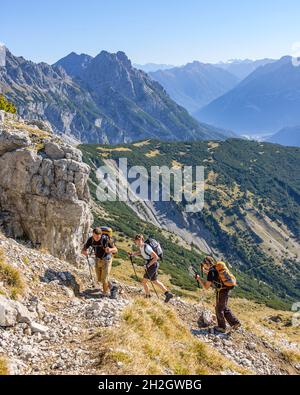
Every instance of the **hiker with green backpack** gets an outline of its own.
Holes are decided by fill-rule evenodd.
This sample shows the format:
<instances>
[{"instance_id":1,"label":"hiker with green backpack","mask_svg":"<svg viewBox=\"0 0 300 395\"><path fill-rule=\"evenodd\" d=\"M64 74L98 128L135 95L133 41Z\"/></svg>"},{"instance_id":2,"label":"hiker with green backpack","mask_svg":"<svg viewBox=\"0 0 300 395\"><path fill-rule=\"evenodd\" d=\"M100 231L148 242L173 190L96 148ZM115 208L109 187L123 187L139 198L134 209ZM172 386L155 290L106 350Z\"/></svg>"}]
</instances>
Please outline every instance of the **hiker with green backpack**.
<instances>
[{"instance_id":1,"label":"hiker with green backpack","mask_svg":"<svg viewBox=\"0 0 300 395\"><path fill-rule=\"evenodd\" d=\"M139 249L137 252L129 253L130 257L138 256L142 256L145 260L145 272L144 276L142 280L142 284L145 290L146 298L150 298L151 296L148 284L149 280L153 285L156 285L164 292L166 304L172 297L173 299L173 294L170 292L168 290L163 283L158 280L159 259L162 259L163 253L162 249L159 242L152 238L145 240L143 234L139 234L135 236L134 242Z\"/></svg>"},{"instance_id":2,"label":"hiker with green backpack","mask_svg":"<svg viewBox=\"0 0 300 395\"><path fill-rule=\"evenodd\" d=\"M117 295L117 287L109 282L109 277L112 266L113 255L118 252L117 248L114 243L112 236L112 232L111 228L105 227L98 227L93 230L92 236L88 239L83 248L82 252L88 259L90 247L94 252L96 258L95 269L98 282L102 283L104 296L109 296L108 291L110 291L110 297L115 299Z\"/></svg>"},{"instance_id":3,"label":"hiker with green backpack","mask_svg":"<svg viewBox=\"0 0 300 395\"><path fill-rule=\"evenodd\" d=\"M207 275L207 281L202 280L201 276L197 273L195 277L204 289L208 289L212 286L214 286L216 290L216 313L218 326L214 327L215 331L217 332L226 333L226 320L232 329L238 329L241 325L240 321L235 317L227 305L230 291L237 285L235 277L229 270L224 262L217 262L212 256L206 256L201 265L200 264L201 271Z\"/></svg>"}]
</instances>

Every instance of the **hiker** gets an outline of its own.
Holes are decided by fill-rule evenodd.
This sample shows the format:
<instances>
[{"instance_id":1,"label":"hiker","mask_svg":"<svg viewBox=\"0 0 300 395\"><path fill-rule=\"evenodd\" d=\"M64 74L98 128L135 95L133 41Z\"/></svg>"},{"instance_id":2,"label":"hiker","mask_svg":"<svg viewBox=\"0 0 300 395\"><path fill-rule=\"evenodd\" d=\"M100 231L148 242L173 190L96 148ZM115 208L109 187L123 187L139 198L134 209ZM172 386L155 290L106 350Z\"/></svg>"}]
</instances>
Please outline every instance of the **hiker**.
<instances>
[{"instance_id":1,"label":"hiker","mask_svg":"<svg viewBox=\"0 0 300 395\"><path fill-rule=\"evenodd\" d=\"M216 288L216 313L218 326L214 327L215 331L225 333L226 331L226 321L228 322L232 329L237 329L242 325L227 306L228 303L229 293L236 285L236 280L223 262L217 262L212 256L206 256L201 265L201 269L207 276L207 281L203 281L200 276L196 273L196 279L202 286L206 290L213 286Z\"/></svg>"},{"instance_id":2,"label":"hiker","mask_svg":"<svg viewBox=\"0 0 300 395\"><path fill-rule=\"evenodd\" d=\"M110 298L116 298L117 292L117 287L112 285L109 280L109 277L112 265L113 255L117 253L118 251L109 233L104 230L109 229L111 233L110 228L102 228L96 227L93 231L92 235L87 241L82 251L83 255L88 256L88 250L91 246L95 253L96 258L95 269L98 282L102 283L104 296L108 296L108 292L110 289Z\"/></svg>"},{"instance_id":3,"label":"hiker","mask_svg":"<svg viewBox=\"0 0 300 395\"><path fill-rule=\"evenodd\" d=\"M134 242L139 249L139 252L129 253L129 256L141 256L146 260L145 267L145 273L142 282L145 292L147 298L151 297L149 288L148 283L150 281L157 286L164 292L166 304L172 297L173 299L173 294L165 287L163 283L158 280L159 256L149 244L145 242L144 236L140 234L135 236Z\"/></svg>"}]
</instances>

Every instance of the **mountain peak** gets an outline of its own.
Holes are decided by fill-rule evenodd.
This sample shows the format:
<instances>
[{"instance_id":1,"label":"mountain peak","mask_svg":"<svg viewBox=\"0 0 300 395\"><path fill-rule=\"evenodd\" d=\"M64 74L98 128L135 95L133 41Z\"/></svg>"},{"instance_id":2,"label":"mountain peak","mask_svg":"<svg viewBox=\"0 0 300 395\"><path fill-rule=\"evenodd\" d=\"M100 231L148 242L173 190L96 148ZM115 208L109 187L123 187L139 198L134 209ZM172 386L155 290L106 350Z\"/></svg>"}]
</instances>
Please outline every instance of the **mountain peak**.
<instances>
[{"instance_id":1,"label":"mountain peak","mask_svg":"<svg viewBox=\"0 0 300 395\"><path fill-rule=\"evenodd\" d=\"M105 50L103 50L94 58L95 62L101 61L101 62L106 60L111 61L116 61L119 63L120 63L127 68L131 68L132 67L131 62L125 53L126 52L121 51L115 52L117 53L112 53Z\"/></svg>"},{"instance_id":2,"label":"mountain peak","mask_svg":"<svg viewBox=\"0 0 300 395\"><path fill-rule=\"evenodd\" d=\"M74 51L53 65L37 64L14 57L0 75L0 83L8 92L8 99L14 102L18 108L19 114L25 117L31 117L35 116L50 121L55 132L66 133L73 136L78 140L89 142L120 143L152 137L164 140L180 140L223 139L227 135L224 131L198 122L188 114L186 110L171 100L161 86L142 71L133 68L130 61L124 52L110 53L102 50L95 58L85 54L78 55ZM30 108L25 103L32 100L36 108Z\"/></svg>"},{"instance_id":3,"label":"mountain peak","mask_svg":"<svg viewBox=\"0 0 300 395\"><path fill-rule=\"evenodd\" d=\"M54 66L61 66L70 76L75 75L73 76L79 77L81 76L82 70L84 70L92 60L94 58L91 56L83 53L79 55L74 51L69 54L55 63Z\"/></svg>"}]
</instances>

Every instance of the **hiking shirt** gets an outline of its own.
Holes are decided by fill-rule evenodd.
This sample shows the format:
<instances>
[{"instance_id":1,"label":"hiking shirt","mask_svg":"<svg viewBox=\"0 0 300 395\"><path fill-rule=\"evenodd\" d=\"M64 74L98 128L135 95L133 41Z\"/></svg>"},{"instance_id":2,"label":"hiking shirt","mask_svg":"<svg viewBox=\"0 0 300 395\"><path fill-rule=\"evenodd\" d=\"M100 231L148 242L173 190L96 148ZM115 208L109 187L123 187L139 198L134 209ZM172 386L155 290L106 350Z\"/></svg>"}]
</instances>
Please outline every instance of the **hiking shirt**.
<instances>
[{"instance_id":1,"label":"hiking shirt","mask_svg":"<svg viewBox=\"0 0 300 395\"><path fill-rule=\"evenodd\" d=\"M112 248L115 246L113 240L112 240L106 235L102 235L99 241L95 241L93 237L90 237L87 241L84 247L85 250L88 250L91 246L94 250L96 258L102 259L109 260L112 258L112 253L108 254L104 251L106 247Z\"/></svg>"},{"instance_id":2,"label":"hiking shirt","mask_svg":"<svg viewBox=\"0 0 300 395\"><path fill-rule=\"evenodd\" d=\"M153 250L151 246L145 243L144 245L140 247L140 251L142 256L147 262L147 264L151 261L152 257L151 256L154 251ZM156 261L154 264L153 262L153 266L158 264L157 263Z\"/></svg>"},{"instance_id":3,"label":"hiking shirt","mask_svg":"<svg viewBox=\"0 0 300 395\"><path fill-rule=\"evenodd\" d=\"M207 281L212 282L215 288L220 288L222 287L222 283L219 277L219 274L216 268L212 267L209 271L207 275Z\"/></svg>"}]
</instances>

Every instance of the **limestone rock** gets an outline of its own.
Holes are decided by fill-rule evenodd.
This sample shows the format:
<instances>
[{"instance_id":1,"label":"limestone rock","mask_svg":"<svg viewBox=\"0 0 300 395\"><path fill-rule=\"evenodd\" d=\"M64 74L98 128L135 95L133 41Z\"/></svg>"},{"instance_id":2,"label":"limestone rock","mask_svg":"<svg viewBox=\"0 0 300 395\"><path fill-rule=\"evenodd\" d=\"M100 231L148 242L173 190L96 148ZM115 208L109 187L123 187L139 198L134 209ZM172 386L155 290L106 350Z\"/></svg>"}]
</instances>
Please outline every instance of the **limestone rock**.
<instances>
[{"instance_id":1,"label":"limestone rock","mask_svg":"<svg viewBox=\"0 0 300 395\"><path fill-rule=\"evenodd\" d=\"M47 326L39 324L40 323L35 322L31 322L30 326L33 333L37 333L46 334L49 330L49 328Z\"/></svg>"},{"instance_id":2,"label":"limestone rock","mask_svg":"<svg viewBox=\"0 0 300 395\"><path fill-rule=\"evenodd\" d=\"M82 245L88 234L92 219L89 206L90 198L88 186L88 180L90 168L82 162L81 151L50 136L45 138L43 150L37 151L34 142L26 131L14 131L5 124L0 129L0 224L9 236L27 238L35 245L47 250L53 255L74 262L78 262ZM44 126L39 122L30 121L30 125L35 125L37 129Z\"/></svg>"},{"instance_id":3,"label":"limestone rock","mask_svg":"<svg viewBox=\"0 0 300 395\"><path fill-rule=\"evenodd\" d=\"M8 132L8 131L2 128L1 130L0 128L0 155L5 154L3 153L8 152L22 147L26 147L30 145L31 142L27 133L25 132L18 132L12 131Z\"/></svg>"},{"instance_id":4,"label":"limestone rock","mask_svg":"<svg viewBox=\"0 0 300 395\"><path fill-rule=\"evenodd\" d=\"M17 321L20 323L25 323L29 324L31 323L33 319L33 315L24 305L19 302L15 302L14 304L17 312Z\"/></svg>"},{"instance_id":5,"label":"limestone rock","mask_svg":"<svg viewBox=\"0 0 300 395\"><path fill-rule=\"evenodd\" d=\"M24 123L28 125L32 125L35 126L39 129L45 131L49 133L53 133L53 130L51 125L50 122L46 121L38 120L25 120Z\"/></svg>"},{"instance_id":6,"label":"limestone rock","mask_svg":"<svg viewBox=\"0 0 300 395\"><path fill-rule=\"evenodd\" d=\"M0 296L0 327L6 327L13 326L17 323L17 319L18 313L13 301L10 300L1 295Z\"/></svg>"},{"instance_id":7,"label":"limestone rock","mask_svg":"<svg viewBox=\"0 0 300 395\"><path fill-rule=\"evenodd\" d=\"M45 152L47 156L51 159L62 159L65 157L65 153L64 152L57 143L51 142L45 144Z\"/></svg>"},{"instance_id":8,"label":"limestone rock","mask_svg":"<svg viewBox=\"0 0 300 395\"><path fill-rule=\"evenodd\" d=\"M199 317L198 322L199 327L207 327L213 324L214 322L214 317L212 313L208 310L203 310L205 311L202 311Z\"/></svg>"}]
</instances>

